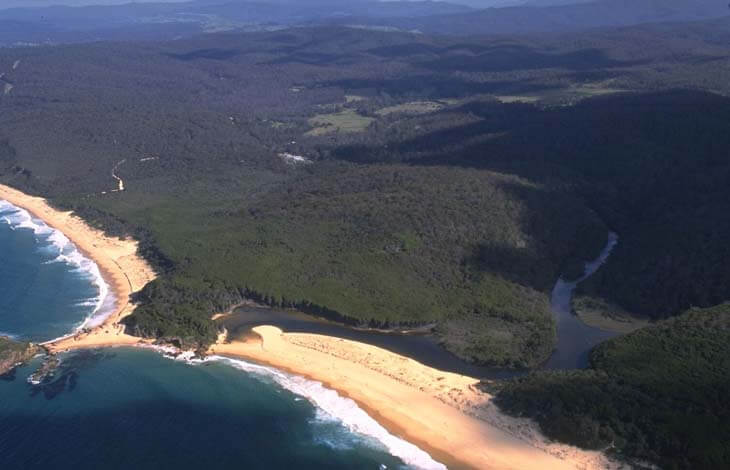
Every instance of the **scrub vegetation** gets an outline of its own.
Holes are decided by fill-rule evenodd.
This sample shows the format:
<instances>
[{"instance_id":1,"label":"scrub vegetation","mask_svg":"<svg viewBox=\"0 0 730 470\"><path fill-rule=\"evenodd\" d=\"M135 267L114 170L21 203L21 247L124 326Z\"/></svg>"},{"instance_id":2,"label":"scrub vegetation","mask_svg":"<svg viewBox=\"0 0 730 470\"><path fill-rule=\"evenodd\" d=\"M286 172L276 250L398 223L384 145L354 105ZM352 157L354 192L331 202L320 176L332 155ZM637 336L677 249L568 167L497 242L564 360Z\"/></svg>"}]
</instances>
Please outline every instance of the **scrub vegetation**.
<instances>
[{"instance_id":1,"label":"scrub vegetation","mask_svg":"<svg viewBox=\"0 0 730 470\"><path fill-rule=\"evenodd\" d=\"M605 267L583 288L585 293L632 313L659 319L695 306L712 306L730 297L727 266L729 229L726 214L730 107L723 23L719 21L666 29L647 27L564 36L464 39L327 27L248 34L217 34L163 43L99 43L54 47L0 49L0 65L15 88L0 100L0 180L74 211L107 231L139 238L142 252L163 274L138 295L139 307L127 322L135 334L171 339L187 345L206 346L218 333L210 317L247 297L353 324L376 326L433 324L442 345L467 360L500 366L533 367L548 357L556 339L547 296L560 274L573 275L602 249L609 227L621 234L621 243ZM498 101L504 96L534 96L530 103ZM119 192L111 170L125 181ZM647 47L634 48L638 37ZM602 96L604 90L626 90Z\"/></svg>"},{"instance_id":2,"label":"scrub vegetation","mask_svg":"<svg viewBox=\"0 0 730 470\"><path fill-rule=\"evenodd\" d=\"M10 378L14 368L19 364L24 362L30 359L39 351L38 347L30 343L16 341L6 337L0 336L0 381L4 378Z\"/></svg>"},{"instance_id":3,"label":"scrub vegetation","mask_svg":"<svg viewBox=\"0 0 730 470\"><path fill-rule=\"evenodd\" d=\"M551 438L588 448L605 450L627 459L654 463L664 469L721 469L730 466L730 426L730 303L707 309L692 309L678 318L671 319L600 345L591 353L591 365L589 370L540 372L509 382L501 388L496 401L503 409L517 416L528 416L537 420L545 433Z\"/></svg>"}]
</instances>

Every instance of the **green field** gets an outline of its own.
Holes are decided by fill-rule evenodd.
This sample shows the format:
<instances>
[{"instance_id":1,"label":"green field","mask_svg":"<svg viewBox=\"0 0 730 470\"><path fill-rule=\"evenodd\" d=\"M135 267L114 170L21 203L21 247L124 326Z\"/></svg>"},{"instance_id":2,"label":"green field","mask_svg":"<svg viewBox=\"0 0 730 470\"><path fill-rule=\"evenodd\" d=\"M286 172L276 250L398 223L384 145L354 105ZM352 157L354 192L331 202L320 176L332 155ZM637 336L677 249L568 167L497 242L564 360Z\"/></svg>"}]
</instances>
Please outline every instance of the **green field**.
<instances>
[{"instance_id":1,"label":"green field","mask_svg":"<svg viewBox=\"0 0 730 470\"><path fill-rule=\"evenodd\" d=\"M345 109L336 113L322 114L317 115L309 119L309 124L314 128L307 132L307 135L317 136L340 132L344 133L363 132L375 119L358 114L355 110L349 109Z\"/></svg>"},{"instance_id":2,"label":"green field","mask_svg":"<svg viewBox=\"0 0 730 470\"><path fill-rule=\"evenodd\" d=\"M444 104L433 101L414 101L392 106L388 106L377 111L377 114L381 116L386 116L392 114L408 114L415 115L426 114L438 111L444 108Z\"/></svg>"}]
</instances>

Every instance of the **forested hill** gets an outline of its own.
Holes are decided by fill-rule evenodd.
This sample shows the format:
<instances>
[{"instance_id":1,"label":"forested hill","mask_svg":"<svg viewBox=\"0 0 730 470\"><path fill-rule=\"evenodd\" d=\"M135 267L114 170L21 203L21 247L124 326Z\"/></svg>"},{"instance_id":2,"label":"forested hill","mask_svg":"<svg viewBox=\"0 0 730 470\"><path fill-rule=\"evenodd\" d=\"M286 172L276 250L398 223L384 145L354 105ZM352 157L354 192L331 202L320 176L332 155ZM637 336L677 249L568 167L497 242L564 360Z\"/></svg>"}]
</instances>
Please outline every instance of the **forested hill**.
<instances>
[{"instance_id":1,"label":"forested hill","mask_svg":"<svg viewBox=\"0 0 730 470\"><path fill-rule=\"evenodd\" d=\"M544 33L571 33L601 28L696 21L730 16L727 2L723 0L584 0L487 1L461 0L455 2L434 1L322 0L196 0L169 2L117 2L113 5L94 5L74 6L44 5L38 2L5 2L0 7L0 47L97 41L101 40L134 41L145 39L172 40L204 33L228 31L234 32L269 31L301 26L343 25L380 30L417 31L421 33L462 36L506 35Z\"/></svg>"},{"instance_id":2,"label":"forested hill","mask_svg":"<svg viewBox=\"0 0 730 470\"><path fill-rule=\"evenodd\" d=\"M538 5L530 4L500 8L490 8L468 13L456 13L409 18L371 18L365 17L355 18L333 19L341 24L358 24L374 26L385 26L407 30L416 30L431 34L460 35L508 35L547 32L561 33L582 31L594 28L629 26L651 23L664 23L694 21L729 16L730 12L727 2L722 0L596 0L588 2L564 2L558 5Z\"/></svg>"},{"instance_id":3,"label":"forested hill","mask_svg":"<svg viewBox=\"0 0 730 470\"><path fill-rule=\"evenodd\" d=\"M730 222L719 214L730 212L730 195L726 182L730 176L730 161L727 157L730 146L730 100L716 95L684 91L672 91L664 93L596 98L568 108L536 110L528 106L507 107L497 104L470 104L465 109L482 120L417 138L384 150L381 146L354 146L338 151L341 157L356 161L402 161L481 168L517 173L534 181L548 181L560 174L578 184L578 191L606 223L621 234L621 241L605 268L581 287L584 292L616 303L628 311L655 318L678 313L692 306L711 306L730 298L730 272L727 268L730 252L725 241L730 239ZM477 135L504 134L500 139L478 140Z\"/></svg>"},{"instance_id":4,"label":"forested hill","mask_svg":"<svg viewBox=\"0 0 730 470\"><path fill-rule=\"evenodd\" d=\"M109 43L0 50L0 181L45 197L111 232L134 235L143 241L141 250L163 274L137 297L141 305L127 323L136 334L173 339L188 345L207 345L218 333L209 316L249 297L274 305L291 306L341 321L375 326L432 324L445 347L467 360L506 366L535 366L550 355L556 334L547 296L560 274L572 275L604 245L609 227L621 233L621 244L590 292L633 312L659 316L728 299L725 276L727 227L720 219L730 198L726 197L728 99L728 49L723 40L727 23L709 22L666 28L643 28L566 36L470 40L336 28L299 29L255 34L217 34L170 42ZM125 180L121 193L111 172ZM637 39L653 47L635 49Z\"/></svg>"},{"instance_id":5,"label":"forested hill","mask_svg":"<svg viewBox=\"0 0 730 470\"><path fill-rule=\"evenodd\" d=\"M721 469L730 466L730 375L730 305L725 304L706 310L694 309L679 318L667 321L601 345L591 355L591 368L583 371L537 373L508 383L498 395L499 406L513 414L535 418L549 437L588 448L605 449L622 457L656 464L665 469Z\"/></svg>"}]
</instances>

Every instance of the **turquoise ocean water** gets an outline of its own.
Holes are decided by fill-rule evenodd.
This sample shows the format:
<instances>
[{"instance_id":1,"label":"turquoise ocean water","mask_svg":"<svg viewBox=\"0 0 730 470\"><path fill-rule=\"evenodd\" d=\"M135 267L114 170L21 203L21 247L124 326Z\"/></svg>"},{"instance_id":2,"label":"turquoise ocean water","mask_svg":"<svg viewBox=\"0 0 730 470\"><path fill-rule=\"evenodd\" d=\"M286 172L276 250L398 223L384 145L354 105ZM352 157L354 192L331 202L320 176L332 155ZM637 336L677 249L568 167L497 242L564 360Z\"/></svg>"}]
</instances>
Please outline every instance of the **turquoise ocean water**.
<instances>
[{"instance_id":1,"label":"turquoise ocean water","mask_svg":"<svg viewBox=\"0 0 730 470\"><path fill-rule=\"evenodd\" d=\"M251 363L216 357L203 361L172 360L153 350L114 348L64 354L56 376L37 387L26 382L41 360L37 359L0 380L0 467L4 470L44 468L80 469L348 469L445 468L418 448L388 433L351 401L315 382ZM39 342L68 334L82 326L90 326L102 320L113 304L94 264L82 257L63 236L21 210L0 201L0 333Z\"/></svg>"}]
</instances>

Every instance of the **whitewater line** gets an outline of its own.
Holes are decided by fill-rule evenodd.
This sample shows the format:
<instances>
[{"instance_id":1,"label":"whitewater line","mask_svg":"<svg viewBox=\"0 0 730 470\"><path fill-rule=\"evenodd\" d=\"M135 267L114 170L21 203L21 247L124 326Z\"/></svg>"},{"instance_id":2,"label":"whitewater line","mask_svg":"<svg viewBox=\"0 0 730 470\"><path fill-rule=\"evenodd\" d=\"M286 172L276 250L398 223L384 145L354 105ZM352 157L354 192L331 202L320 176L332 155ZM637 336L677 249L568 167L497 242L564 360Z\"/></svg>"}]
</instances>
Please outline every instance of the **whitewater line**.
<instances>
[{"instance_id":1,"label":"whitewater line","mask_svg":"<svg viewBox=\"0 0 730 470\"><path fill-rule=\"evenodd\" d=\"M328 420L335 420L351 432L367 439L375 446L400 459L410 466L424 470L446 470L445 466L433 460L427 453L416 446L391 434L352 400L341 396L334 390L325 387L322 383L282 372L278 370L234 359L212 356L204 360L195 358L195 352L185 351L178 355L178 359L194 364L200 362L217 361L257 377L269 377L281 387L309 401L317 411L317 417L326 416ZM48 247L53 247L58 254L51 262L62 262L72 265L94 277L94 281L98 281L99 293L94 311L77 330L61 338L73 337L82 329L103 323L106 318L98 315L104 304L104 300L112 297L96 263L84 257L74 244L59 230L51 227L41 220L34 217L31 212L0 199L0 218L13 229L31 229L39 241L48 243ZM166 354L178 354L179 350L175 348L146 345L137 345L146 348L150 348ZM55 339L42 344L56 343L59 339Z\"/></svg>"},{"instance_id":2,"label":"whitewater line","mask_svg":"<svg viewBox=\"0 0 730 470\"><path fill-rule=\"evenodd\" d=\"M84 256L73 243L60 231L49 226L41 220L34 217L26 210L16 206L4 200L0 200L0 211L3 215L0 220L7 224L11 230L27 229L33 232L38 242L48 244L42 248L51 248L55 250L56 257L45 262L50 263L62 262L73 267L91 280L98 292L96 296L87 300L95 306L92 312L81 322L75 328L73 332L48 342L52 342L71 336L84 329L101 324L113 311L113 306L115 299L103 277L97 264L92 260Z\"/></svg>"},{"instance_id":3,"label":"whitewater line","mask_svg":"<svg viewBox=\"0 0 730 470\"><path fill-rule=\"evenodd\" d=\"M353 433L373 440L385 448L388 453L400 459L410 467L422 470L447 470L446 466L435 460L426 452L415 445L390 433L353 400L342 396L335 390L326 387L323 383L294 374L290 374L273 367L265 366L239 359L216 355L212 355L200 360L193 351L187 351L180 353L177 349L164 346L142 345L142 348L155 350L167 358L193 365L215 362L221 363L249 374L255 377L271 380L279 386L310 402L317 411L317 419L324 421L336 421Z\"/></svg>"}]
</instances>

